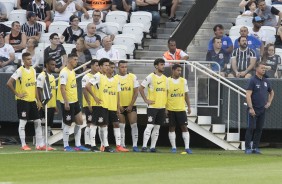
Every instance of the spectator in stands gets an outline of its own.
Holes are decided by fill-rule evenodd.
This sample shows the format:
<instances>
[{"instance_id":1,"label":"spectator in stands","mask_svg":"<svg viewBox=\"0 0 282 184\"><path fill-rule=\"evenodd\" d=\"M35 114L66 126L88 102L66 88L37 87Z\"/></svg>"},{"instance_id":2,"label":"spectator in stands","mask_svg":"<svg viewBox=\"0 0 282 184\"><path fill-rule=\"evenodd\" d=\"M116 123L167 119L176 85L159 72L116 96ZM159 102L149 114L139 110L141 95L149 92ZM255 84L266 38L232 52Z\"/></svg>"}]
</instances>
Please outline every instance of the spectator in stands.
<instances>
[{"instance_id":1,"label":"spectator in stands","mask_svg":"<svg viewBox=\"0 0 282 184\"><path fill-rule=\"evenodd\" d=\"M265 50L262 60L263 63L265 63L266 69L266 75L270 78L278 78L278 65L281 65L281 60L280 56L275 54L275 48L274 44L270 43L268 45L267 43Z\"/></svg>"},{"instance_id":2,"label":"spectator in stands","mask_svg":"<svg viewBox=\"0 0 282 184\"><path fill-rule=\"evenodd\" d=\"M257 60L261 60L260 59L263 54L264 49L264 45L260 40L255 37L251 35L247 35L249 34L248 28L246 26L242 26L240 29L240 36L246 37L247 39L247 43L249 48L253 49L256 53ZM234 43L234 49L237 49L239 47L238 40L237 38Z\"/></svg>"},{"instance_id":3,"label":"spectator in stands","mask_svg":"<svg viewBox=\"0 0 282 184\"><path fill-rule=\"evenodd\" d=\"M239 48L235 49L234 50L232 54L231 61L232 72L228 75L228 77L245 78L250 78L252 75L253 70L256 63L256 55L254 50L248 47L247 40L248 39L244 36L242 36L238 38L239 46Z\"/></svg>"},{"instance_id":4,"label":"spectator in stands","mask_svg":"<svg viewBox=\"0 0 282 184\"><path fill-rule=\"evenodd\" d=\"M79 66L91 60L92 58L90 51L85 47L84 39L82 38L78 38L78 40L76 42L76 48L73 48L71 52L72 53L73 53L77 54L78 58L78 65L76 66ZM84 66L84 67L76 71L76 73L80 73L84 72L87 66Z\"/></svg>"},{"instance_id":5,"label":"spectator in stands","mask_svg":"<svg viewBox=\"0 0 282 184\"><path fill-rule=\"evenodd\" d=\"M5 42L9 44L14 48L16 56L16 60L17 59L21 56L22 51L26 46L27 39L26 34L21 32L21 26L19 22L18 21L14 21L12 24L12 26L11 33L5 37Z\"/></svg>"},{"instance_id":6,"label":"spectator in stands","mask_svg":"<svg viewBox=\"0 0 282 184\"><path fill-rule=\"evenodd\" d=\"M282 0L272 0L272 4L274 5L275 4L282 4Z\"/></svg>"},{"instance_id":7,"label":"spectator in stands","mask_svg":"<svg viewBox=\"0 0 282 184\"><path fill-rule=\"evenodd\" d=\"M96 34L100 36L102 38L103 38L108 35L110 35L112 40L113 41L115 37L115 35L111 35L107 32L107 28L106 24L104 24L101 20L101 18L102 12L98 10L94 10L92 15L93 17L93 22L96 26Z\"/></svg>"},{"instance_id":8,"label":"spectator in stands","mask_svg":"<svg viewBox=\"0 0 282 184\"><path fill-rule=\"evenodd\" d=\"M82 7L76 3L72 0L60 0L56 5L55 12L54 21L62 21L69 22L69 20L70 16L75 15L73 14L77 11L82 11L84 14L84 16L87 20L89 17L89 15L87 11L84 7Z\"/></svg>"},{"instance_id":9,"label":"spectator in stands","mask_svg":"<svg viewBox=\"0 0 282 184\"><path fill-rule=\"evenodd\" d=\"M100 36L96 34L96 27L94 23L89 23L87 26L87 34L84 35L85 43L85 47L90 51L92 56L95 56L98 49L99 50L101 47L101 38Z\"/></svg>"},{"instance_id":10,"label":"spectator in stands","mask_svg":"<svg viewBox=\"0 0 282 184\"><path fill-rule=\"evenodd\" d=\"M2 33L0 33L0 72L13 73L16 69L13 63L15 59L15 52L13 47L9 44L5 43L4 38L4 34Z\"/></svg>"},{"instance_id":11,"label":"spectator in stands","mask_svg":"<svg viewBox=\"0 0 282 184\"><path fill-rule=\"evenodd\" d=\"M112 41L110 36L105 36L107 37L104 37L102 41L103 45L104 48L99 49L96 54L96 58L99 59L103 58L107 58L111 60L117 60L121 58L119 58L119 54L118 50L112 48Z\"/></svg>"},{"instance_id":12,"label":"spectator in stands","mask_svg":"<svg viewBox=\"0 0 282 184\"><path fill-rule=\"evenodd\" d=\"M21 32L25 33L27 37L27 40L31 38L34 38L38 42L41 36L42 30L42 25L38 23L37 24L36 15L34 12L28 12L27 17L27 22L23 24L21 28Z\"/></svg>"},{"instance_id":13,"label":"spectator in stands","mask_svg":"<svg viewBox=\"0 0 282 184\"><path fill-rule=\"evenodd\" d=\"M178 49L177 50L176 44L176 40L172 38L169 38L168 43L168 49L170 49L163 54L163 58L165 61L170 60L188 60L189 58L188 54L183 51L184 50ZM169 63L172 64L176 64L174 63Z\"/></svg>"},{"instance_id":14,"label":"spectator in stands","mask_svg":"<svg viewBox=\"0 0 282 184\"><path fill-rule=\"evenodd\" d=\"M84 31L78 26L79 22L79 17L75 15L73 15L69 18L70 24L72 26L67 27L63 33L61 37L61 43L65 42L71 44L75 43L76 42L78 38L82 37L84 35Z\"/></svg>"},{"instance_id":15,"label":"spectator in stands","mask_svg":"<svg viewBox=\"0 0 282 184\"><path fill-rule=\"evenodd\" d=\"M106 14L111 10L112 2L111 0L84 0L84 3L85 1L84 8L85 6L87 10L97 10L102 12L103 14L103 20L105 20Z\"/></svg>"},{"instance_id":16,"label":"spectator in stands","mask_svg":"<svg viewBox=\"0 0 282 184\"><path fill-rule=\"evenodd\" d=\"M166 13L167 13L169 17L169 21L172 22L180 21L177 17L176 19L176 14L175 14L177 7L179 3L179 0L162 0L161 3L161 5L166 7Z\"/></svg>"},{"instance_id":17,"label":"spectator in stands","mask_svg":"<svg viewBox=\"0 0 282 184\"><path fill-rule=\"evenodd\" d=\"M1 1L0 3L0 22L3 22L8 20L7 17L7 11L3 3Z\"/></svg>"},{"instance_id":18,"label":"spectator in stands","mask_svg":"<svg viewBox=\"0 0 282 184\"><path fill-rule=\"evenodd\" d=\"M275 44L274 42L276 48L282 48L282 26L280 26L277 31L277 35L274 36L276 37Z\"/></svg>"},{"instance_id":19,"label":"spectator in stands","mask_svg":"<svg viewBox=\"0 0 282 184\"><path fill-rule=\"evenodd\" d=\"M28 14L28 13L33 12L36 14L36 19L37 21L41 21L46 23L46 25L47 31L51 21L51 10L50 6L46 1L42 0L33 0L32 2L28 4L27 9L27 16Z\"/></svg>"},{"instance_id":20,"label":"spectator in stands","mask_svg":"<svg viewBox=\"0 0 282 184\"><path fill-rule=\"evenodd\" d=\"M249 34L252 35L258 39L265 45L266 39L267 41L267 36L264 30L261 29L261 25L262 26L264 21L261 17L257 16L255 17L254 17L252 21L253 25L253 28L249 30Z\"/></svg>"},{"instance_id":21,"label":"spectator in stands","mask_svg":"<svg viewBox=\"0 0 282 184\"><path fill-rule=\"evenodd\" d=\"M150 34L152 39L157 39L157 28L160 22L160 15L158 9L158 7L160 0L136 0L136 5L138 6L138 10L141 11L147 11L151 13L152 15L151 30Z\"/></svg>"},{"instance_id":22,"label":"spectator in stands","mask_svg":"<svg viewBox=\"0 0 282 184\"><path fill-rule=\"evenodd\" d=\"M132 4L132 0L112 0L112 11L124 11L128 13L130 13L132 9L131 10Z\"/></svg>"},{"instance_id":23,"label":"spectator in stands","mask_svg":"<svg viewBox=\"0 0 282 184\"><path fill-rule=\"evenodd\" d=\"M17 9L22 9L27 10L27 8L29 4L30 3L34 0L17 0Z\"/></svg>"},{"instance_id":24,"label":"spectator in stands","mask_svg":"<svg viewBox=\"0 0 282 184\"><path fill-rule=\"evenodd\" d=\"M12 29L4 24L0 23L0 34L3 34L5 38L6 34L6 33L12 31L10 30Z\"/></svg>"},{"instance_id":25,"label":"spectator in stands","mask_svg":"<svg viewBox=\"0 0 282 184\"><path fill-rule=\"evenodd\" d=\"M257 8L257 6L256 1L252 0L248 2L246 6L248 7L248 10L245 10L245 12L243 12L242 16L253 16L254 13Z\"/></svg>"},{"instance_id":26,"label":"spectator in stands","mask_svg":"<svg viewBox=\"0 0 282 184\"><path fill-rule=\"evenodd\" d=\"M67 63L67 58L66 52L64 48L62 44L61 46L59 39L60 39L57 33L52 33L49 38L50 38L51 45L47 47L44 51L44 61L46 61L49 57L53 58L56 62L56 65L55 72L58 73L62 70L61 69L65 67Z\"/></svg>"},{"instance_id":27,"label":"spectator in stands","mask_svg":"<svg viewBox=\"0 0 282 184\"><path fill-rule=\"evenodd\" d=\"M266 5L265 0L258 0L258 7L254 14L256 17L256 15L259 16L265 20L263 26L269 26L276 27L280 26L281 22L282 14L282 12L281 12L274 7L269 5ZM278 22L276 19L276 15L279 16Z\"/></svg>"},{"instance_id":28,"label":"spectator in stands","mask_svg":"<svg viewBox=\"0 0 282 184\"><path fill-rule=\"evenodd\" d=\"M233 45L232 41L228 36L224 35L224 27L220 24L216 24L218 25L215 25L213 29L215 36L215 37L220 38L221 38L222 44L222 48L226 53L231 54L233 50ZM214 38L210 39L208 46L208 50L213 50L213 39Z\"/></svg>"},{"instance_id":29,"label":"spectator in stands","mask_svg":"<svg viewBox=\"0 0 282 184\"><path fill-rule=\"evenodd\" d=\"M30 54L32 58L32 67L37 71L35 72L40 73L42 71L43 67L43 61L42 60L42 65L40 66L39 67L40 61L41 58L36 55L35 53L35 49L38 45L38 41L34 38L30 38L27 42L26 47L27 48L23 50L22 53L26 53L24 52L30 53ZM23 61L22 64L23 66Z\"/></svg>"},{"instance_id":30,"label":"spectator in stands","mask_svg":"<svg viewBox=\"0 0 282 184\"><path fill-rule=\"evenodd\" d=\"M222 48L222 42L220 38L215 37L212 39L213 43L213 50L209 50L207 53L206 57L206 61L213 61L218 63L220 67L220 71L220 75L224 77L226 76L227 65L229 62L229 54L226 53ZM211 64L211 69L216 72L218 72L219 70L218 65L216 64Z\"/></svg>"}]
</instances>

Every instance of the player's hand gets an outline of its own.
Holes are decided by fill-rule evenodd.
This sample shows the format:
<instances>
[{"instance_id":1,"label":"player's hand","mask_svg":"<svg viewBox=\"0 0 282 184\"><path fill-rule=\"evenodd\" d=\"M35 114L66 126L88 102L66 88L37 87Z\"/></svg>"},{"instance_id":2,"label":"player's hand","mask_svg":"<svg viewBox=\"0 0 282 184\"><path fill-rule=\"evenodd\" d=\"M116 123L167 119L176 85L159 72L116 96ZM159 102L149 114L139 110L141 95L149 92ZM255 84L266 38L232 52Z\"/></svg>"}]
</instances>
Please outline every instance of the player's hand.
<instances>
[{"instance_id":1,"label":"player's hand","mask_svg":"<svg viewBox=\"0 0 282 184\"><path fill-rule=\"evenodd\" d=\"M23 98L27 96L27 93L23 93L15 95L19 98Z\"/></svg>"},{"instance_id":2,"label":"player's hand","mask_svg":"<svg viewBox=\"0 0 282 184\"><path fill-rule=\"evenodd\" d=\"M65 110L68 111L70 110L70 107L68 102L65 102L64 105Z\"/></svg>"},{"instance_id":3,"label":"player's hand","mask_svg":"<svg viewBox=\"0 0 282 184\"><path fill-rule=\"evenodd\" d=\"M132 112L132 107L133 109L132 105L129 105L126 109L127 112Z\"/></svg>"},{"instance_id":4,"label":"player's hand","mask_svg":"<svg viewBox=\"0 0 282 184\"><path fill-rule=\"evenodd\" d=\"M276 78L278 78L278 73L276 71L274 74L275 79Z\"/></svg>"},{"instance_id":5,"label":"player's hand","mask_svg":"<svg viewBox=\"0 0 282 184\"><path fill-rule=\"evenodd\" d=\"M244 71L245 72L240 72L240 76L242 77L246 77L245 76L247 73Z\"/></svg>"},{"instance_id":6,"label":"player's hand","mask_svg":"<svg viewBox=\"0 0 282 184\"><path fill-rule=\"evenodd\" d=\"M155 101L147 100L145 100L145 103L149 104L147 105L151 105L155 104Z\"/></svg>"},{"instance_id":7,"label":"player's hand","mask_svg":"<svg viewBox=\"0 0 282 184\"><path fill-rule=\"evenodd\" d=\"M270 107L271 103L269 102L268 101L264 107L267 109Z\"/></svg>"},{"instance_id":8,"label":"player's hand","mask_svg":"<svg viewBox=\"0 0 282 184\"><path fill-rule=\"evenodd\" d=\"M92 113L93 111L92 106L88 105L89 112Z\"/></svg>"},{"instance_id":9,"label":"player's hand","mask_svg":"<svg viewBox=\"0 0 282 184\"><path fill-rule=\"evenodd\" d=\"M191 109L192 108L188 107L188 111L187 111L190 116L191 113Z\"/></svg>"},{"instance_id":10,"label":"player's hand","mask_svg":"<svg viewBox=\"0 0 282 184\"><path fill-rule=\"evenodd\" d=\"M250 107L249 112L251 116L256 116L256 114L253 108L251 108Z\"/></svg>"},{"instance_id":11,"label":"player's hand","mask_svg":"<svg viewBox=\"0 0 282 184\"><path fill-rule=\"evenodd\" d=\"M94 99L98 106L99 105L100 105L102 101L102 100L95 96Z\"/></svg>"},{"instance_id":12,"label":"player's hand","mask_svg":"<svg viewBox=\"0 0 282 184\"><path fill-rule=\"evenodd\" d=\"M236 72L236 77L239 78L241 74L240 72Z\"/></svg>"},{"instance_id":13,"label":"player's hand","mask_svg":"<svg viewBox=\"0 0 282 184\"><path fill-rule=\"evenodd\" d=\"M41 102L42 101L37 101L37 107L39 111L43 106Z\"/></svg>"},{"instance_id":14,"label":"player's hand","mask_svg":"<svg viewBox=\"0 0 282 184\"><path fill-rule=\"evenodd\" d=\"M55 114L58 114L59 113L59 109L56 107L55 108Z\"/></svg>"},{"instance_id":15,"label":"player's hand","mask_svg":"<svg viewBox=\"0 0 282 184\"><path fill-rule=\"evenodd\" d=\"M119 108L118 108L121 114L122 113L125 111L125 110L123 106L119 106Z\"/></svg>"}]
</instances>

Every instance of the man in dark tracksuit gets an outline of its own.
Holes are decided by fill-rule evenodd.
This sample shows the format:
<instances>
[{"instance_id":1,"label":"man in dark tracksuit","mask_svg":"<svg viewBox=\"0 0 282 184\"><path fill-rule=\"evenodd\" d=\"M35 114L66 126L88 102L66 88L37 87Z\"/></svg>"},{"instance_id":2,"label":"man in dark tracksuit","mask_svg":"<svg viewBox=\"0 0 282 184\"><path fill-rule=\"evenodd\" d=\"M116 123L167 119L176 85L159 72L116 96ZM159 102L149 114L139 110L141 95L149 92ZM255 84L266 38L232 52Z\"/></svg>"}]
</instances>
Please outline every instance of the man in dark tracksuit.
<instances>
[{"instance_id":1,"label":"man in dark tracksuit","mask_svg":"<svg viewBox=\"0 0 282 184\"><path fill-rule=\"evenodd\" d=\"M265 72L265 64L260 62L256 64L256 75L251 78L247 86L246 99L248 105L247 124L247 128L245 136L245 148L246 146L245 153L248 154L254 153L256 154L260 154L260 150L258 148L259 144L265 119L265 110L270 107L272 101L274 96L274 91L273 91L269 82L264 76ZM253 139L253 145L251 148L251 142Z\"/></svg>"}]
</instances>

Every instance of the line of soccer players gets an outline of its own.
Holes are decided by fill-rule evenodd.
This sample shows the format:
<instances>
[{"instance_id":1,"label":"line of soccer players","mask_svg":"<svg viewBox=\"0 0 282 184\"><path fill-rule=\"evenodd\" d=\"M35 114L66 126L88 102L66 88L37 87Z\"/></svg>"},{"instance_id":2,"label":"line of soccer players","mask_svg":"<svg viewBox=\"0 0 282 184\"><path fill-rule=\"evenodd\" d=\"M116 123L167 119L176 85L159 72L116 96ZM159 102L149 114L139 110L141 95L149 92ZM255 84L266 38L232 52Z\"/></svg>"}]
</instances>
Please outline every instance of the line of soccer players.
<instances>
[{"instance_id":1,"label":"line of soccer players","mask_svg":"<svg viewBox=\"0 0 282 184\"><path fill-rule=\"evenodd\" d=\"M28 120L33 120L35 128L36 142L36 150L45 150L46 148L42 134L41 119L44 119L44 109L41 102L43 98L43 88L45 81L49 82L51 87L53 96L47 104L48 110L47 120L49 130L53 122L54 114L57 110L56 105L56 99L60 101L63 119L63 142L65 151L85 151L126 152L130 151L125 146L125 128L126 118L130 121L132 140L133 145L131 149L135 152L139 152L137 145L138 138L137 115L137 109L135 103L139 92L144 100L148 105L147 111L148 119L147 125L143 137L143 141L142 152L156 152L156 143L158 139L160 126L165 122L167 116L169 119L169 137L172 147L171 152L176 153L176 144L175 125L180 125L185 146L185 153L191 154L192 152L189 146L189 133L187 127L187 116L186 112L191 113L187 81L181 77L182 68L179 64L172 65L172 76L168 78L163 74L165 63L164 59L156 59L154 62L155 71L147 76L140 86L136 76L127 72L127 62L122 60L118 63L119 74L114 75L115 68L115 64L108 59L104 58L97 60L93 59L91 62L91 71L82 77L82 86L83 98L82 105L85 113L87 125L84 132L85 146L81 145L81 126L83 122L81 110L78 100L76 77L74 69L77 66L78 58L77 54L68 54L68 65L60 71L58 85L57 98L56 95L56 82L52 73L55 68L55 61L51 58L45 61L46 70L40 74L36 81L36 73L31 64L31 55L25 52L22 56L24 65L19 68L11 77L7 83L8 88L15 94L17 102L17 110L19 121L19 134L22 145L21 150L32 150L25 142L25 126ZM108 124L112 122L116 145L116 149L112 149L109 145L108 140ZM75 148L69 146L69 135L72 122L75 122L74 132L75 142ZM101 141L101 147L97 148L95 139L97 130ZM147 143L151 136L151 145L149 151L147 148ZM145 89L148 89L148 96L145 95ZM49 145L48 150L54 150ZM13 85L16 80L16 87Z\"/></svg>"}]
</instances>

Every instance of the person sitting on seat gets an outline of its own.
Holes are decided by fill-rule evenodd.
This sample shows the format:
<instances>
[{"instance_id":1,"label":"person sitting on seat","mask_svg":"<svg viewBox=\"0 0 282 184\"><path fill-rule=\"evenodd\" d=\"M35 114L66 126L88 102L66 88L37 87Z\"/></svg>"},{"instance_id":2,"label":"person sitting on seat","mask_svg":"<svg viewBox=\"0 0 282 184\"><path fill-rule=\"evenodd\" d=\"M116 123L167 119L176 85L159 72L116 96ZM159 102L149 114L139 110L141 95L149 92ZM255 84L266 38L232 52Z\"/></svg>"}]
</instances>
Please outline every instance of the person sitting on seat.
<instances>
[{"instance_id":1,"label":"person sitting on seat","mask_svg":"<svg viewBox=\"0 0 282 184\"><path fill-rule=\"evenodd\" d=\"M77 43L76 42L77 40L84 35L84 33L83 29L78 26L79 22L79 17L75 15L73 15L69 18L70 24L72 26L67 27L64 31L60 39L60 40L61 43L65 42L71 44Z\"/></svg>"},{"instance_id":2,"label":"person sitting on seat","mask_svg":"<svg viewBox=\"0 0 282 184\"><path fill-rule=\"evenodd\" d=\"M270 43L266 45L264 53L262 60L263 64L264 62L266 67L266 71L265 75L270 78L279 78L278 71L278 66L281 65L281 57L279 55L275 54L275 48L274 44Z\"/></svg>"},{"instance_id":3,"label":"person sitting on seat","mask_svg":"<svg viewBox=\"0 0 282 184\"><path fill-rule=\"evenodd\" d=\"M183 51L184 50L178 49L177 50L176 44L176 40L172 38L169 38L168 43L168 49L170 49L163 54L163 58L165 61L170 60L188 60L189 58L188 54ZM169 63L170 65L172 64L176 64L174 63ZM167 63L166 64L167 66Z\"/></svg>"}]
</instances>

